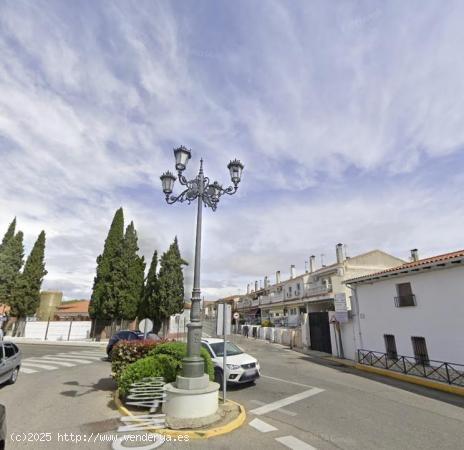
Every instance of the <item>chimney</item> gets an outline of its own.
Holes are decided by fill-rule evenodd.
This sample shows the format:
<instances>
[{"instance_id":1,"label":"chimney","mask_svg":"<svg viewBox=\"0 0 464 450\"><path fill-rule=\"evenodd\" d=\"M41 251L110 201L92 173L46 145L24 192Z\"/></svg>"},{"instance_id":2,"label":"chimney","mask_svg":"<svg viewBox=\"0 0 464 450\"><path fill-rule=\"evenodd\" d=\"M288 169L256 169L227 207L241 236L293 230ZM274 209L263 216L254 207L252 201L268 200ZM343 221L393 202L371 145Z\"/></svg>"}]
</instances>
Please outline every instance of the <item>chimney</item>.
<instances>
[{"instance_id":1,"label":"chimney","mask_svg":"<svg viewBox=\"0 0 464 450\"><path fill-rule=\"evenodd\" d=\"M309 261L309 272L312 273L314 272L315 268L315 262L316 258L315 255L311 255Z\"/></svg>"},{"instance_id":2,"label":"chimney","mask_svg":"<svg viewBox=\"0 0 464 450\"><path fill-rule=\"evenodd\" d=\"M290 279L296 278L295 277L295 265L291 265L290 268Z\"/></svg>"},{"instance_id":3,"label":"chimney","mask_svg":"<svg viewBox=\"0 0 464 450\"><path fill-rule=\"evenodd\" d=\"M270 285L269 284L268 276L265 276L264 279L264 288L266 288Z\"/></svg>"},{"instance_id":4,"label":"chimney","mask_svg":"<svg viewBox=\"0 0 464 450\"><path fill-rule=\"evenodd\" d=\"M250 294L250 285L248 282L247 287L247 294Z\"/></svg>"},{"instance_id":5,"label":"chimney","mask_svg":"<svg viewBox=\"0 0 464 450\"><path fill-rule=\"evenodd\" d=\"M255 281L255 292L259 290L258 287L258 281Z\"/></svg>"},{"instance_id":6,"label":"chimney","mask_svg":"<svg viewBox=\"0 0 464 450\"><path fill-rule=\"evenodd\" d=\"M343 244L340 243L336 245L336 253L337 263L339 264L343 263L344 259L343 250Z\"/></svg>"},{"instance_id":7,"label":"chimney","mask_svg":"<svg viewBox=\"0 0 464 450\"><path fill-rule=\"evenodd\" d=\"M280 271L276 271L276 284L279 284L280 282Z\"/></svg>"},{"instance_id":8,"label":"chimney","mask_svg":"<svg viewBox=\"0 0 464 450\"><path fill-rule=\"evenodd\" d=\"M412 262L415 262L419 260L418 249L413 249L409 252L411 252L411 258Z\"/></svg>"}]
</instances>

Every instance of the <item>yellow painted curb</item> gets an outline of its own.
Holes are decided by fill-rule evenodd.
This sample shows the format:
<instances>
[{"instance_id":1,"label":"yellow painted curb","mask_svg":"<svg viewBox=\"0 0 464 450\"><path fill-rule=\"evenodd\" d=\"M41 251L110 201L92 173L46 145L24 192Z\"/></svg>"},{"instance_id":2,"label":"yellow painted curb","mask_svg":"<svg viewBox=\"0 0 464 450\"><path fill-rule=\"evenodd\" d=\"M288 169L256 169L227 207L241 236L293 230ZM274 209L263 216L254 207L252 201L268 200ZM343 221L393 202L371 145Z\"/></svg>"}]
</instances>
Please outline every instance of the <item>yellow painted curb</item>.
<instances>
[{"instance_id":1,"label":"yellow painted curb","mask_svg":"<svg viewBox=\"0 0 464 450\"><path fill-rule=\"evenodd\" d=\"M407 382L419 385L433 389L458 395L464 396L464 387L453 386L423 378L392 371L357 363L354 368L364 371L374 373Z\"/></svg>"},{"instance_id":2,"label":"yellow painted curb","mask_svg":"<svg viewBox=\"0 0 464 450\"><path fill-rule=\"evenodd\" d=\"M240 410L239 416L226 425L220 426L205 430L185 429L178 430L162 429L147 429L147 431L164 435L175 436L188 436L192 439L205 439L229 433L242 426L246 419L246 415L245 408L240 404L229 400L227 401L238 406ZM117 389L114 393L114 402L119 412L123 415L137 417L133 414L125 407L124 407L119 397L119 390Z\"/></svg>"}]
</instances>

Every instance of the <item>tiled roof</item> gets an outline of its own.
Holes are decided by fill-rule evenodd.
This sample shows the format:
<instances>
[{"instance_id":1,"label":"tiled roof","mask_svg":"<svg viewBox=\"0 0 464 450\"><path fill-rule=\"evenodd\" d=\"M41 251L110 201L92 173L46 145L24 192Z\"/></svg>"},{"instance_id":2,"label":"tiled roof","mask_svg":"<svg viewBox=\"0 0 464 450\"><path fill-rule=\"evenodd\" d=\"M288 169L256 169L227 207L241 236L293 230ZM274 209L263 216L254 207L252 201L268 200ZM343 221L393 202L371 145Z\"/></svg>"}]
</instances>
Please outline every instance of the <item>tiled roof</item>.
<instances>
[{"instance_id":1,"label":"tiled roof","mask_svg":"<svg viewBox=\"0 0 464 450\"><path fill-rule=\"evenodd\" d=\"M57 309L57 314L64 313L82 313L84 314L88 313L89 305L90 301L86 300L80 300L82 301L65 302L60 305Z\"/></svg>"},{"instance_id":2,"label":"tiled roof","mask_svg":"<svg viewBox=\"0 0 464 450\"><path fill-rule=\"evenodd\" d=\"M402 265L380 271L375 273L354 278L346 281L345 283L351 283L359 281L369 280L375 278L377 278L398 272L413 269L418 269L425 266L442 262L447 262L451 260L457 259L464 258L464 250L461 250L453 252L444 254L422 259L415 261L409 262Z\"/></svg>"}]
</instances>

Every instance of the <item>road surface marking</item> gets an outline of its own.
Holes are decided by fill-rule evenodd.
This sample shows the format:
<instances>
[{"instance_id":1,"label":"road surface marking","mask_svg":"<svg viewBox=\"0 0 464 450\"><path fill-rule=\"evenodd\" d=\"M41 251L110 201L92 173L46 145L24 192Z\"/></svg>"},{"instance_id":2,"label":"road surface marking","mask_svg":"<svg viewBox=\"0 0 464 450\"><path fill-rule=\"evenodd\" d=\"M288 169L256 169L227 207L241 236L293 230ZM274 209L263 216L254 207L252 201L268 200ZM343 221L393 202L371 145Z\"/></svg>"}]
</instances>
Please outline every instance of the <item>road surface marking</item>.
<instances>
[{"instance_id":1,"label":"road surface marking","mask_svg":"<svg viewBox=\"0 0 464 450\"><path fill-rule=\"evenodd\" d=\"M318 394L324 391L324 389L316 388L312 388L312 389L293 395L271 403L267 404L255 409L251 410L250 413L257 415L262 415L281 408L288 405L304 399Z\"/></svg>"},{"instance_id":2,"label":"road surface marking","mask_svg":"<svg viewBox=\"0 0 464 450\"><path fill-rule=\"evenodd\" d=\"M296 414L298 413L293 412L283 408L282 408L278 411L280 412L293 417L298 415ZM264 405L267 403L257 400L252 400L249 402L256 404L260 406Z\"/></svg>"},{"instance_id":3,"label":"road surface marking","mask_svg":"<svg viewBox=\"0 0 464 450\"><path fill-rule=\"evenodd\" d=\"M20 373L29 374L36 373L39 371L32 369L30 369L25 367L21 367L20 369Z\"/></svg>"},{"instance_id":4,"label":"road surface marking","mask_svg":"<svg viewBox=\"0 0 464 450\"><path fill-rule=\"evenodd\" d=\"M98 352L99 353L93 352L89 352L84 351L80 352L73 352L81 355L85 355L99 357L105 357L107 356L106 353Z\"/></svg>"},{"instance_id":5,"label":"road surface marking","mask_svg":"<svg viewBox=\"0 0 464 450\"><path fill-rule=\"evenodd\" d=\"M85 364L90 364L94 361L91 361L83 359L79 359L76 357L67 357L64 355L63 355L58 354L53 356L53 359L67 361L71 362L75 362Z\"/></svg>"},{"instance_id":6,"label":"road surface marking","mask_svg":"<svg viewBox=\"0 0 464 450\"><path fill-rule=\"evenodd\" d=\"M50 358L42 357L44 358L39 358L33 359L35 358L29 358L23 361L31 362L35 362L42 363L40 362L60 365L66 367L73 367L76 365L66 362L60 361L55 358Z\"/></svg>"},{"instance_id":7,"label":"road surface marking","mask_svg":"<svg viewBox=\"0 0 464 450\"><path fill-rule=\"evenodd\" d=\"M313 386L308 385L290 381L285 379L278 378L265 375L261 375L261 378L265 378L283 382L287 384L291 384L303 387L312 388Z\"/></svg>"},{"instance_id":8,"label":"road surface marking","mask_svg":"<svg viewBox=\"0 0 464 450\"><path fill-rule=\"evenodd\" d=\"M101 358L100 356L96 356L84 355L78 352L69 352L65 354L68 356L75 357L73 356L82 357L87 359L96 360L101 360Z\"/></svg>"},{"instance_id":9,"label":"road surface marking","mask_svg":"<svg viewBox=\"0 0 464 450\"><path fill-rule=\"evenodd\" d=\"M283 436L285 437L281 437L274 439L277 441L281 443L287 447L293 450L316 450L316 448L292 436Z\"/></svg>"},{"instance_id":10,"label":"road surface marking","mask_svg":"<svg viewBox=\"0 0 464 450\"><path fill-rule=\"evenodd\" d=\"M277 430L277 428L259 419L256 418L249 422L249 425L261 432L264 433L273 431Z\"/></svg>"},{"instance_id":11,"label":"road surface marking","mask_svg":"<svg viewBox=\"0 0 464 450\"><path fill-rule=\"evenodd\" d=\"M47 370L56 370L57 368L57 367L44 364L42 364L31 362L26 361L28 360L23 360L21 364L21 366L22 368L25 364L28 368L29 366L41 368Z\"/></svg>"}]
</instances>

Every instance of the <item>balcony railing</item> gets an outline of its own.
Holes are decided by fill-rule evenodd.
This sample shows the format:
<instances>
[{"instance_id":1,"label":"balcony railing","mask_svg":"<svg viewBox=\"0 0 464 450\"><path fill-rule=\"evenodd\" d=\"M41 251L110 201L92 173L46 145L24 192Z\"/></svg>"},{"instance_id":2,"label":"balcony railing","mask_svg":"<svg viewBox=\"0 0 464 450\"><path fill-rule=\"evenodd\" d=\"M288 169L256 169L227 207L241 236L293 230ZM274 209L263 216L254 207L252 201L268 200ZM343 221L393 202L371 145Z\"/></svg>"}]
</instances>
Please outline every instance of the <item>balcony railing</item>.
<instances>
[{"instance_id":1,"label":"balcony railing","mask_svg":"<svg viewBox=\"0 0 464 450\"><path fill-rule=\"evenodd\" d=\"M311 286L311 285L305 288L305 295L310 296L324 294L328 293L332 291L332 285L330 284L319 284L321 285Z\"/></svg>"},{"instance_id":2,"label":"balcony railing","mask_svg":"<svg viewBox=\"0 0 464 450\"><path fill-rule=\"evenodd\" d=\"M416 298L414 294L407 294L409 295L405 295L394 297L396 307L403 307L416 306Z\"/></svg>"},{"instance_id":3,"label":"balcony railing","mask_svg":"<svg viewBox=\"0 0 464 450\"><path fill-rule=\"evenodd\" d=\"M451 385L464 386L464 365L454 363L432 360L426 362L420 358L404 356L389 357L387 353L358 349L358 363L411 375L422 377L436 381L447 383Z\"/></svg>"}]
</instances>

